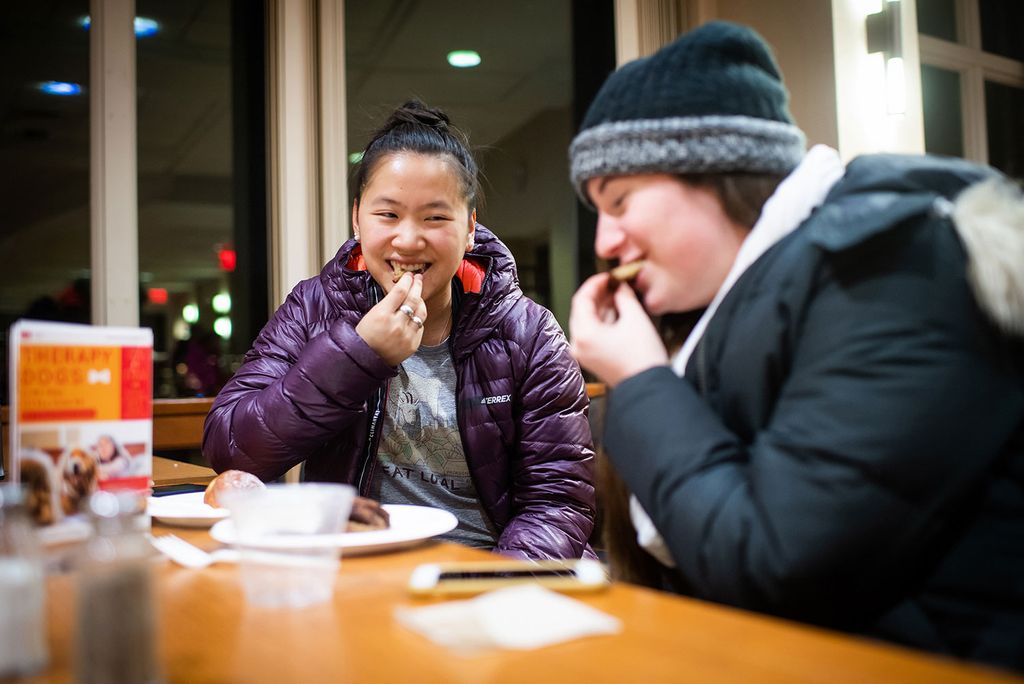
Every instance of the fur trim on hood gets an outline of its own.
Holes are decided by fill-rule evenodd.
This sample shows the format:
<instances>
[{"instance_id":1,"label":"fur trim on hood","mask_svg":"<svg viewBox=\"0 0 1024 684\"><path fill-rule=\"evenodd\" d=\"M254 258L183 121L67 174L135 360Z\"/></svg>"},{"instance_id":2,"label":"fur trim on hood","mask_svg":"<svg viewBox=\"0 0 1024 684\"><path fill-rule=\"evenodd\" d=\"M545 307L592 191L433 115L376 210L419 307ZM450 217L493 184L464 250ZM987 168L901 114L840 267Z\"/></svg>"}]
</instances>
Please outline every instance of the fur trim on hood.
<instances>
[{"instance_id":1,"label":"fur trim on hood","mask_svg":"<svg viewBox=\"0 0 1024 684\"><path fill-rule=\"evenodd\" d=\"M1015 335L1024 336L1024 194L1016 184L1004 178L995 178L973 185L958 196L952 208L952 217L968 255L968 277L977 300L982 308L1002 330Z\"/></svg>"}]
</instances>

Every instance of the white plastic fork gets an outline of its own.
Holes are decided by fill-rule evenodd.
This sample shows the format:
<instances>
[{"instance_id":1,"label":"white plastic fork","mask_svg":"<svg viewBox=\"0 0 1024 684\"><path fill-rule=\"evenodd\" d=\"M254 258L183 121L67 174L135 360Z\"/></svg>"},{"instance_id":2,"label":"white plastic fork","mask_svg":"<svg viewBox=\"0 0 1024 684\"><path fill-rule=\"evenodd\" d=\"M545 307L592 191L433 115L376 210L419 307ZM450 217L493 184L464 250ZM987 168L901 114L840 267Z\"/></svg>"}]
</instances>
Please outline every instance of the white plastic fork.
<instances>
[{"instance_id":1,"label":"white plastic fork","mask_svg":"<svg viewBox=\"0 0 1024 684\"><path fill-rule=\"evenodd\" d=\"M151 537L151 544L173 561L185 567L196 569L204 568L216 562L237 562L239 553L233 549L219 549L212 552L207 552L173 534L168 534L157 537Z\"/></svg>"}]
</instances>

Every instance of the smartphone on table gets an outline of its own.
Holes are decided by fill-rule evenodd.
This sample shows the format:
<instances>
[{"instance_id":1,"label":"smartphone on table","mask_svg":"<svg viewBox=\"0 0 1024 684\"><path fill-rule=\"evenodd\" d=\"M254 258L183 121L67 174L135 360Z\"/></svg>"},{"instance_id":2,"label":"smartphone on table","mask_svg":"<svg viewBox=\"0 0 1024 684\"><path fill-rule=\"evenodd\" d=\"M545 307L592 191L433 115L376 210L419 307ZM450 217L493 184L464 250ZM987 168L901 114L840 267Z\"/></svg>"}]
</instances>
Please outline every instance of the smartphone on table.
<instances>
[{"instance_id":1,"label":"smartphone on table","mask_svg":"<svg viewBox=\"0 0 1024 684\"><path fill-rule=\"evenodd\" d=\"M510 560L433 563L419 565L412 571L408 587L411 594L418 596L453 596L478 594L494 589L524 584L536 583L553 590L570 593L596 591L607 587L609 583L608 576L602 564L594 559L548 560L540 561Z\"/></svg>"}]
</instances>

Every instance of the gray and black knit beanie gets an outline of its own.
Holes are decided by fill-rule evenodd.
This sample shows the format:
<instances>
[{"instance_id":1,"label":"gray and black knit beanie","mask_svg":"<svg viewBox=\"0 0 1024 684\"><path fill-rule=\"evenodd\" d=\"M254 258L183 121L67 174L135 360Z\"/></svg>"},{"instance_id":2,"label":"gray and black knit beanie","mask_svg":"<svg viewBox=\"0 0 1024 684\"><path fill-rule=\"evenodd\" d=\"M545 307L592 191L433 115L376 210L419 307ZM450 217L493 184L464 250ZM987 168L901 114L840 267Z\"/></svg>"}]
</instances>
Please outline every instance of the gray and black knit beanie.
<instances>
[{"instance_id":1,"label":"gray and black knit beanie","mask_svg":"<svg viewBox=\"0 0 1024 684\"><path fill-rule=\"evenodd\" d=\"M572 183L585 203L590 203L583 186L588 179L601 176L649 173L786 173L796 166L804 155L806 138L793 122L787 107L788 95L770 49L756 31L728 22L711 22L685 34L652 55L623 65L606 80L590 107L569 151Z\"/></svg>"}]
</instances>

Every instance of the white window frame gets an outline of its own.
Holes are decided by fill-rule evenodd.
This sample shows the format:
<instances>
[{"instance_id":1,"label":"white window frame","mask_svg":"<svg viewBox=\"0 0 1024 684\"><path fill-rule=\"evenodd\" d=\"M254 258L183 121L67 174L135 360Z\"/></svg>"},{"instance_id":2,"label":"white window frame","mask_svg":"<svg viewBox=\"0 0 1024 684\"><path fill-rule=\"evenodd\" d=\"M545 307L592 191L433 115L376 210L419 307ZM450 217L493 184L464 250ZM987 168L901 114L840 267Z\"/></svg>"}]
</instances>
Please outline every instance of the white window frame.
<instances>
[{"instance_id":1,"label":"white window frame","mask_svg":"<svg viewBox=\"0 0 1024 684\"><path fill-rule=\"evenodd\" d=\"M710 16L714 2L710 0L695 2L684 0L614 0L616 51L616 60L618 66L643 56L649 55L671 41L687 28L697 24L693 20L701 10Z\"/></svg>"},{"instance_id":2,"label":"white window frame","mask_svg":"<svg viewBox=\"0 0 1024 684\"><path fill-rule=\"evenodd\" d=\"M952 42L923 34L918 35L921 64L957 72L960 76L961 111L963 132L964 158L983 164L989 163L984 83L990 81L1024 89L1024 63L982 51L979 4L977 0L956 0L958 42Z\"/></svg>"},{"instance_id":3,"label":"white window frame","mask_svg":"<svg viewBox=\"0 0 1024 684\"><path fill-rule=\"evenodd\" d=\"M90 0L90 157L91 321L98 325L139 326L139 309L136 84L136 47L134 30L135 0Z\"/></svg>"},{"instance_id":4,"label":"white window frame","mask_svg":"<svg viewBox=\"0 0 1024 684\"><path fill-rule=\"evenodd\" d=\"M348 237L347 159L346 155L343 0L270 0L268 7L268 196L270 311L277 309L297 282L315 275Z\"/></svg>"}]
</instances>

